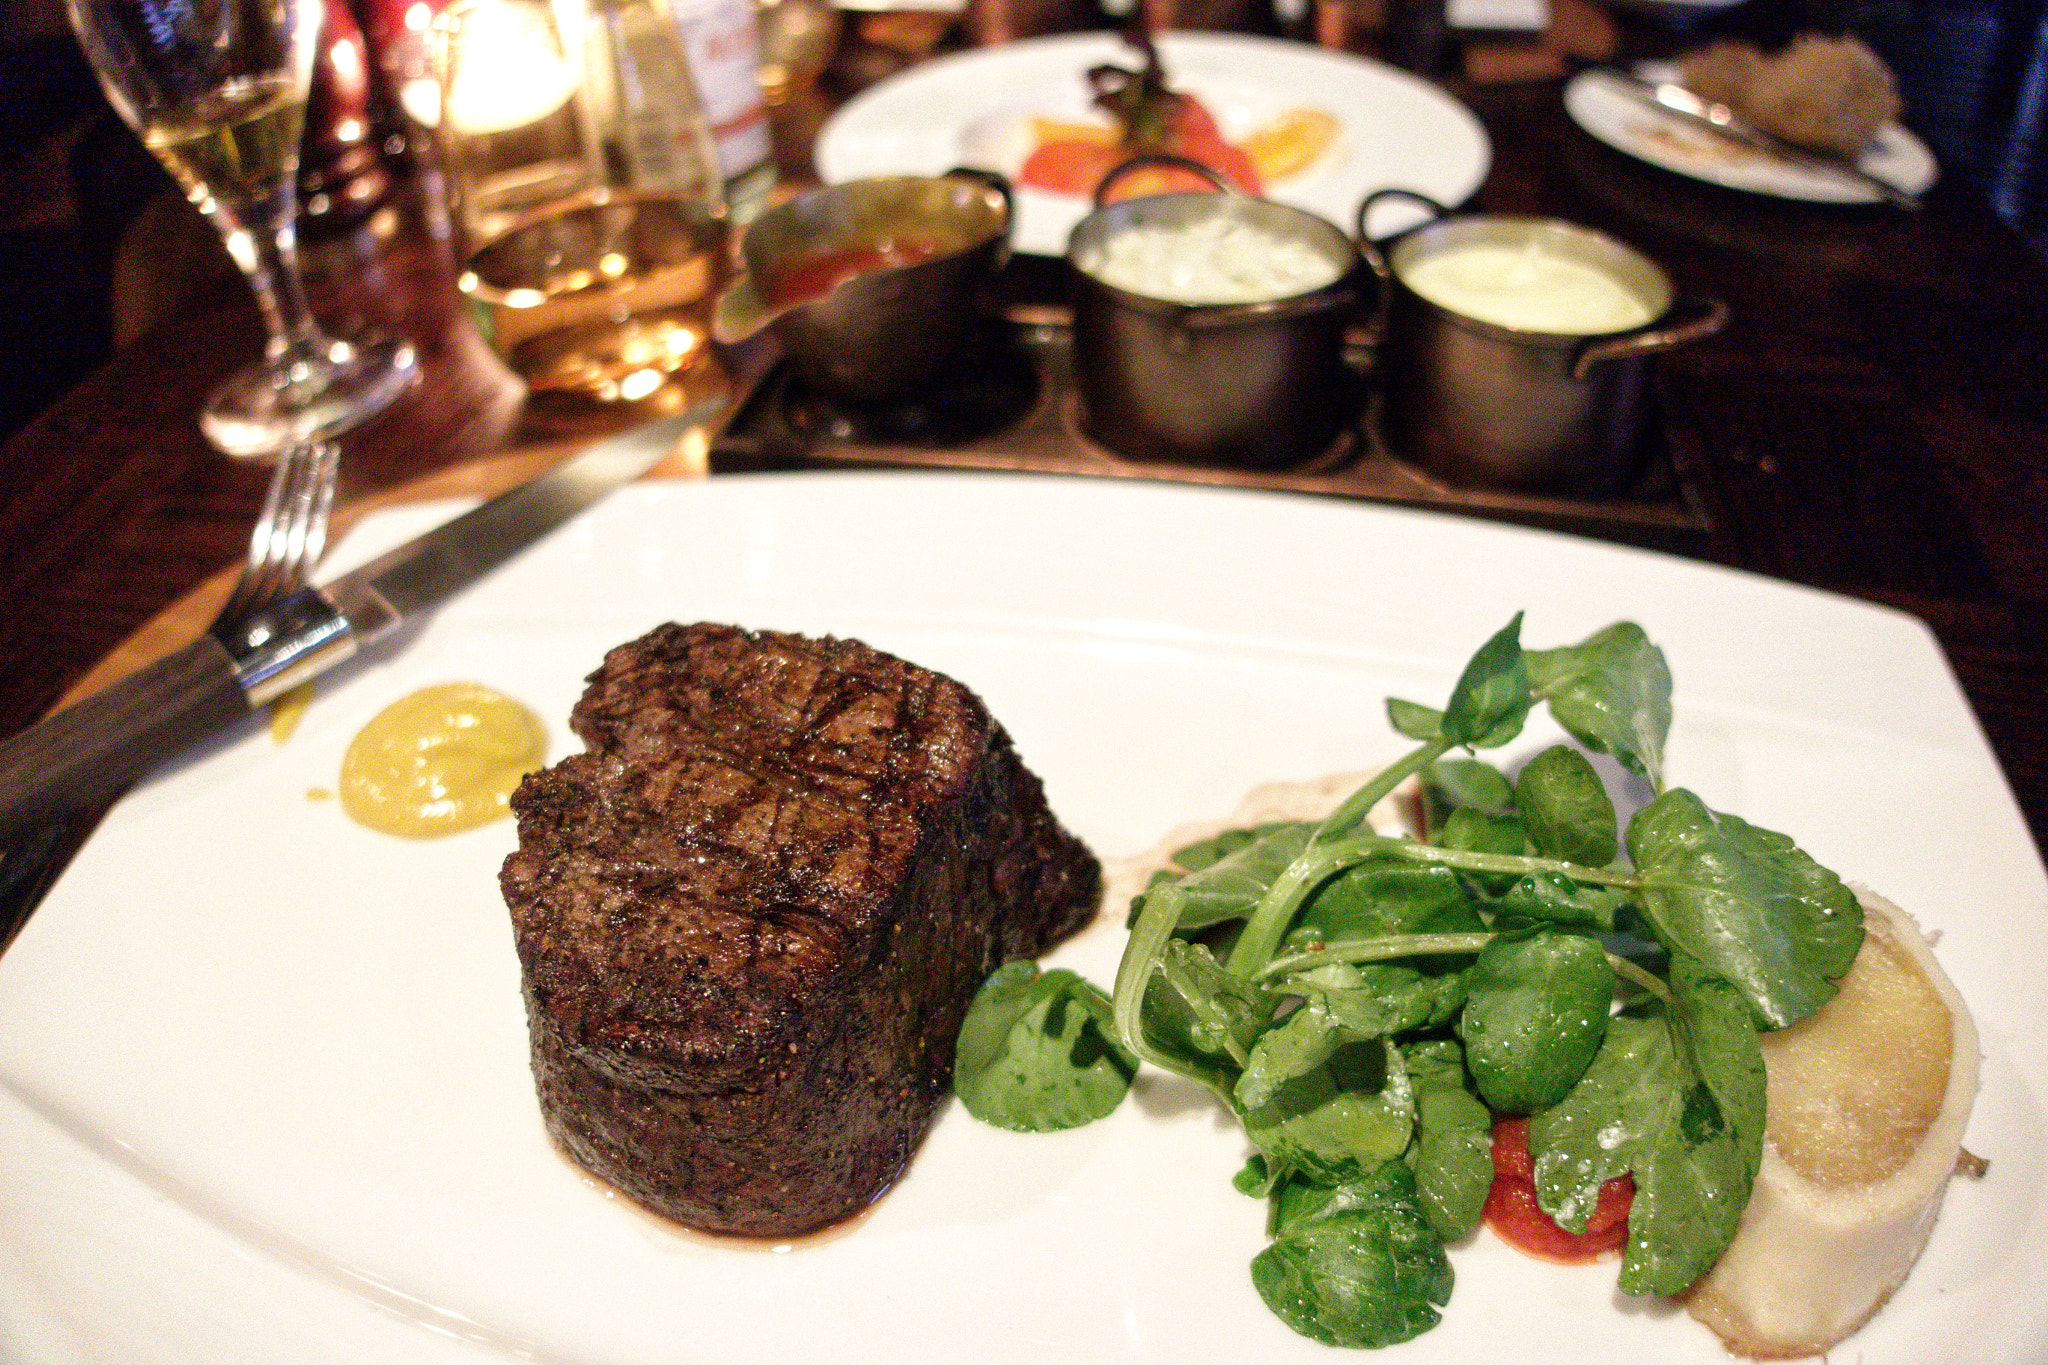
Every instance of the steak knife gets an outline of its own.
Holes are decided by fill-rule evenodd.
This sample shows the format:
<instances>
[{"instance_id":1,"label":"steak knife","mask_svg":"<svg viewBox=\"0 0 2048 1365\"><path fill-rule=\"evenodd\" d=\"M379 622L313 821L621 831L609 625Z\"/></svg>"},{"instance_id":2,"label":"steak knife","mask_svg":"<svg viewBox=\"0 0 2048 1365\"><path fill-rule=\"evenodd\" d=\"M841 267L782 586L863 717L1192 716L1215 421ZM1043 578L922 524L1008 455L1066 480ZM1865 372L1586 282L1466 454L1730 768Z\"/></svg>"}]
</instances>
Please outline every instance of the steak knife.
<instances>
[{"instance_id":1,"label":"steak knife","mask_svg":"<svg viewBox=\"0 0 2048 1365\"><path fill-rule=\"evenodd\" d=\"M294 686L320 675L449 597L656 464L690 428L713 419L727 400L720 398L588 447L554 468L324 585L302 589L218 635L211 633L0 743L0 952L4 950L109 805L152 769L195 742L253 713Z\"/></svg>"},{"instance_id":2,"label":"steak knife","mask_svg":"<svg viewBox=\"0 0 2048 1365\"><path fill-rule=\"evenodd\" d=\"M1831 156L1787 141L1759 128L1727 105L1707 100L1677 82L1646 80L1624 71L1603 67L1598 69L1617 92L1637 103L1716 134L1729 141L1801 168L1843 176L1899 208L1920 209L1919 197L1882 178L1866 171L1845 157Z\"/></svg>"}]
</instances>

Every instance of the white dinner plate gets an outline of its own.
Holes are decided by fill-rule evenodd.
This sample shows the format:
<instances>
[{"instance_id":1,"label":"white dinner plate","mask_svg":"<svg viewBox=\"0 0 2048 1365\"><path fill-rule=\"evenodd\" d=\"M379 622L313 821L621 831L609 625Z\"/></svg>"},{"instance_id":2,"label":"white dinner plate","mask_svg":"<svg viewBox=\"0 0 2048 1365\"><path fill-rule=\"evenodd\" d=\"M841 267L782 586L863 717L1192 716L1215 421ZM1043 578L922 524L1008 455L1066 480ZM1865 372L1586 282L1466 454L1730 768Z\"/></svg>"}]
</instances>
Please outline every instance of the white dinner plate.
<instances>
[{"instance_id":1,"label":"white dinner plate","mask_svg":"<svg viewBox=\"0 0 2048 1365\"><path fill-rule=\"evenodd\" d=\"M1159 48L1171 84L1200 98L1233 142L1292 108L1311 105L1336 116L1341 128L1333 145L1304 171L1267 186L1267 196L1320 214L1350 232L1364 196L1380 188L1409 189L1455 207L1477 189L1490 166L1492 146L1470 110L1425 81L1380 63L1294 42L1230 34L1174 33L1160 37ZM1029 149L1013 137L1022 120L1036 114L1066 120L1092 117L1086 69L1107 62L1136 66L1138 55L1114 34L1086 33L1027 40L933 60L878 84L840 108L816 139L816 165L827 183L886 174L935 174L966 164L1015 175ZM1082 197L1018 188L1013 239L1017 251L1064 255L1069 232L1090 208ZM1405 201L1376 206L1369 229L1378 238L1420 221L1423 211Z\"/></svg>"},{"instance_id":2,"label":"white dinner plate","mask_svg":"<svg viewBox=\"0 0 2048 1365\"><path fill-rule=\"evenodd\" d=\"M1835 203L1880 203L1881 196L1854 178L1824 169L1804 167L1737 144L1629 97L1608 74L1589 69L1576 75L1565 87L1564 100L1568 114L1583 130L1623 152L1682 175L1734 189L1786 199ZM1933 186L1940 172L1933 154L1917 136L1894 121L1879 130L1870 147L1856 160L1859 168L1913 195ZM1653 63L1641 69L1645 80L1673 80L1676 69Z\"/></svg>"},{"instance_id":3,"label":"white dinner plate","mask_svg":"<svg viewBox=\"0 0 2048 1365\"><path fill-rule=\"evenodd\" d=\"M1149 848L1171 827L1227 812L1252 785L1374 765L1403 751L1382 713L1388 694L1440 703L1471 651L1523 607L1530 645L1560 645L1630 617L1666 649L1678 684L1669 770L1714 806L1794 835L1821 861L1915 911L1979 1019L1987 1064L1967 1143L1990 1173L1954 1186L1923 1261L1889 1305L1835 1357L1870 1365L2042 1360L2048 1349L2048 1212L2043 1202L2048 880L1990 752L1929 633L1910 617L1719 568L1452 517L1282 495L1022 476L866 473L729 477L628 488L459 597L400 641L327 680L299 730L282 744L251 723L139 788L117 808L0 963L0 1357L15 1365L509 1365L1176 1362L1328 1365L1339 1358L1276 1322L1248 1281L1265 1211L1230 1187L1246 1149L1235 1127L1199 1096L1154 1076L1111 1120L1055 1136L998 1132L950 1105L896 1189L838 1235L773 1251L674 1234L594 1188L550 1149L532 1091L513 942L494 873L515 840L510 823L417 843L355 827L330 799L343 747L374 712L423 685L472 678L517 695L551 722L554 758L572 747L561 722L604 650L670 618L853 636L961 679L984 695L1068 824L1107 859ZM1459 1282L1442 1324L1386 1362L1724 1365L1716 1339L1679 1311L1618 1296L1613 1262L1568 1268L1520 1257L1483 1232L1451 1253ZM377 514L336 551L342 566L428 527L453 509L428 504ZM1056 958L1106 984L1122 947L1121 915L1111 911ZM1527 756L1557 732L1534 726L1507 754Z\"/></svg>"}]
</instances>

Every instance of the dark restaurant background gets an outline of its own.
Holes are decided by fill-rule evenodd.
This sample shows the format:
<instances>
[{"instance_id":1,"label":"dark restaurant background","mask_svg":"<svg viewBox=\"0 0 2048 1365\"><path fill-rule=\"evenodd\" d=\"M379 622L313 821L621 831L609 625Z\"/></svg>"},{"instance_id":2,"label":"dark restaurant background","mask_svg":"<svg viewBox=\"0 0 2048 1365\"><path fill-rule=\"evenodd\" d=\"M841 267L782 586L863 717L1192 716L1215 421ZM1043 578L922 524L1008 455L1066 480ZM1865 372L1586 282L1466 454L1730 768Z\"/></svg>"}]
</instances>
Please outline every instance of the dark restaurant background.
<instances>
[{"instance_id":1,"label":"dark restaurant background","mask_svg":"<svg viewBox=\"0 0 2048 1365\"><path fill-rule=\"evenodd\" d=\"M104 101L65 23L61 0L0 0L0 439L14 432L100 363L182 291L216 282L225 261L209 233L163 232L189 211L168 194L170 182ZM1725 29L1772 42L1813 24L1854 30L1877 47L1899 74L1908 124L1936 150L1946 174L1968 181L2048 259L2048 0L1753 0L1667 36L1677 46Z\"/></svg>"}]
</instances>

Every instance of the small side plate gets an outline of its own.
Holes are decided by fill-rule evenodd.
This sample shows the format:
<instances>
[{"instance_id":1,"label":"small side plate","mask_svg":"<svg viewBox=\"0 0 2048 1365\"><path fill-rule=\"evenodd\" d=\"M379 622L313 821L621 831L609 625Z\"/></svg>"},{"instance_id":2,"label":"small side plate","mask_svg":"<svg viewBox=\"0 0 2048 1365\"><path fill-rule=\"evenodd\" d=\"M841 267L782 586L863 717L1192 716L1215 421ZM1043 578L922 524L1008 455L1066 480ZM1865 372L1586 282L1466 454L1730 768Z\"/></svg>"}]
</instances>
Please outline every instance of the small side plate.
<instances>
[{"instance_id":1,"label":"small side plate","mask_svg":"<svg viewBox=\"0 0 2048 1365\"><path fill-rule=\"evenodd\" d=\"M1787 199L1836 203L1878 203L1878 194L1847 176L1800 166L1742 146L1640 104L1599 71L1586 71L1571 79L1563 93L1567 113L1584 131L1625 153L1688 177L1738 190ZM1940 171L1932 153L1918 137L1894 121L1880 130L1871 147L1857 161L1863 170L1915 195L1934 185ZM1671 80L1676 72L1666 64L1646 64L1637 73L1649 80Z\"/></svg>"}]
</instances>

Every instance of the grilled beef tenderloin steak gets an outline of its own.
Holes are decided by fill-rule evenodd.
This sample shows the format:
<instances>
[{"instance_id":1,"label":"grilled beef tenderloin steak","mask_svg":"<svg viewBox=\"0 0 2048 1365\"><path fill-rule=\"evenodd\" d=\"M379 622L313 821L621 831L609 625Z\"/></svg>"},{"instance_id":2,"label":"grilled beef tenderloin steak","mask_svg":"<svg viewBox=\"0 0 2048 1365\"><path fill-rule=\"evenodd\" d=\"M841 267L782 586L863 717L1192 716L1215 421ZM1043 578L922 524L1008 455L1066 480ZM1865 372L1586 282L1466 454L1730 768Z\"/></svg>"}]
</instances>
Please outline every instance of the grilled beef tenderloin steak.
<instances>
[{"instance_id":1,"label":"grilled beef tenderloin steak","mask_svg":"<svg viewBox=\"0 0 2048 1365\"><path fill-rule=\"evenodd\" d=\"M1090 919L1100 894L1100 865L1049 813L1041 788L978 697L957 682L848 640L668 624L610 652L570 717L587 750L526 778L512 799L520 841L500 875L516 933L539 1097L550 1133L576 1162L653 1210L699 1230L756 1236L787 1236L827 1226L864 1208L897 1178L948 1091L956 1033L977 984L1002 961L1040 953Z\"/></svg>"}]
</instances>

